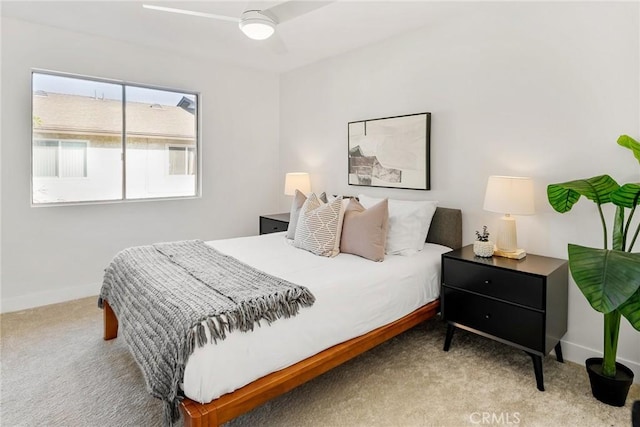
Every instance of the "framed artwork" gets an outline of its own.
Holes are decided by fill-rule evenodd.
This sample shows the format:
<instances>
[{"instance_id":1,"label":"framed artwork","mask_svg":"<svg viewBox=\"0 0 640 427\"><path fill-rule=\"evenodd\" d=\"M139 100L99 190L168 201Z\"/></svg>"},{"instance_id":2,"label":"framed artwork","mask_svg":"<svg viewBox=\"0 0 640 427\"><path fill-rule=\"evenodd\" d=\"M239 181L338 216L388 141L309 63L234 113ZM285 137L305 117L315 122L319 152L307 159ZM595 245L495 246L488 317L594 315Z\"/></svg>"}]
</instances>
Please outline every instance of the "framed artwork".
<instances>
[{"instance_id":1,"label":"framed artwork","mask_svg":"<svg viewBox=\"0 0 640 427\"><path fill-rule=\"evenodd\" d=\"M349 185L426 190L430 190L430 126L431 112L352 122L348 122L348 181Z\"/></svg>"}]
</instances>

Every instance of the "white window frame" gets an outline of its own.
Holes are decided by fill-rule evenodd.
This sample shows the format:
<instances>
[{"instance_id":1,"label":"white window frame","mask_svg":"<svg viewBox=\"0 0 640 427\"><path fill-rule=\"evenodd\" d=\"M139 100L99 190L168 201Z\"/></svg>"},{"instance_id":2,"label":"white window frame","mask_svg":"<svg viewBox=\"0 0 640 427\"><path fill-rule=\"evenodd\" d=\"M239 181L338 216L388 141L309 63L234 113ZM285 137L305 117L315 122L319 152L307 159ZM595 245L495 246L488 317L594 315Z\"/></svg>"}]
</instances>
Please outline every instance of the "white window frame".
<instances>
[{"instance_id":1,"label":"white window frame","mask_svg":"<svg viewBox=\"0 0 640 427\"><path fill-rule=\"evenodd\" d=\"M34 138L34 127L32 122L31 131L31 153L30 190L31 194L30 201L31 207L40 207L70 205L103 204L141 202L151 202L169 200L196 199L202 197L202 151L201 128L201 93L194 91L177 88L173 88L105 78L34 68L31 72L31 114L33 118L33 98L35 94L33 87L33 74L42 74L114 84L122 86L123 119L122 140L122 198L113 200L93 200L66 202L42 202L34 203L34 179L81 179L79 178L42 177L34 177L33 162ZM147 198L127 198L126 191L126 153L127 147L126 136L126 86L159 90L195 96L196 113L195 118L195 149L196 153L195 194L187 196L169 196L165 197L159 196ZM56 138L49 138L43 137L36 140L59 140ZM88 176L88 163L84 169ZM85 158L88 159L88 150Z\"/></svg>"}]
</instances>

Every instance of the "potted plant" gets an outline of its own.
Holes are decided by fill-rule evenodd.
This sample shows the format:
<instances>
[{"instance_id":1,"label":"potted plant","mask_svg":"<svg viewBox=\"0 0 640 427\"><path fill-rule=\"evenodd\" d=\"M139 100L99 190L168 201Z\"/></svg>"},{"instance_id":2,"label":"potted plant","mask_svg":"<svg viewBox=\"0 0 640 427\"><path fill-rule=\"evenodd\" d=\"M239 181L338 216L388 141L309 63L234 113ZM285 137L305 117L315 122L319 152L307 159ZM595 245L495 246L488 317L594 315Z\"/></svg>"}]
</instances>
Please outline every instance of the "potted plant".
<instances>
[{"instance_id":1,"label":"potted plant","mask_svg":"<svg viewBox=\"0 0 640 427\"><path fill-rule=\"evenodd\" d=\"M549 202L556 211L563 213L570 211L573 205L583 196L595 203L601 220L604 241L602 249L569 244L568 249L569 266L573 279L592 307L604 315L604 347L603 358L591 358L586 360L586 367L590 377L592 392L597 399L605 403L616 406L623 406L630 386L633 381L633 371L616 361L616 356L621 316L625 317L635 329L640 331L640 253L631 253L640 232L640 224L633 226L632 219L640 199L640 183L628 183L621 186L608 175L601 175L596 177L548 185L547 194ZM632 151L636 159L640 162L640 143L627 135L622 135L617 140L618 144ZM611 248L609 248L609 236L603 212L602 205L612 203L616 206L611 235Z\"/></svg>"},{"instance_id":2,"label":"potted plant","mask_svg":"<svg viewBox=\"0 0 640 427\"><path fill-rule=\"evenodd\" d=\"M475 231L477 239L474 243L473 248L475 255L487 258L492 256L494 251L494 246L493 242L489 241L489 236L490 234L487 230L486 224L483 228L482 233Z\"/></svg>"}]
</instances>

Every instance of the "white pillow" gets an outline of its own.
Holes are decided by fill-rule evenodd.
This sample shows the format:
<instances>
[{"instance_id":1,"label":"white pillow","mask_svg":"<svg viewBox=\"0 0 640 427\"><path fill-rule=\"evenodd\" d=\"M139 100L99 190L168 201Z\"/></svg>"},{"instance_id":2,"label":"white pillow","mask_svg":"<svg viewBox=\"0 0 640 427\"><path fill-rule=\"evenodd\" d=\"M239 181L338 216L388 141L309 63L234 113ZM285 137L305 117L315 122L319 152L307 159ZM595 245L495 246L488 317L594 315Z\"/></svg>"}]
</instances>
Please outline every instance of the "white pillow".
<instances>
[{"instance_id":1,"label":"white pillow","mask_svg":"<svg viewBox=\"0 0 640 427\"><path fill-rule=\"evenodd\" d=\"M423 249L430 225L437 206L437 201L414 201L398 200L388 199L389 218L386 250L386 254L410 255L414 254ZM363 207L367 209L380 202L385 199L371 197L360 194L358 198Z\"/></svg>"}]
</instances>

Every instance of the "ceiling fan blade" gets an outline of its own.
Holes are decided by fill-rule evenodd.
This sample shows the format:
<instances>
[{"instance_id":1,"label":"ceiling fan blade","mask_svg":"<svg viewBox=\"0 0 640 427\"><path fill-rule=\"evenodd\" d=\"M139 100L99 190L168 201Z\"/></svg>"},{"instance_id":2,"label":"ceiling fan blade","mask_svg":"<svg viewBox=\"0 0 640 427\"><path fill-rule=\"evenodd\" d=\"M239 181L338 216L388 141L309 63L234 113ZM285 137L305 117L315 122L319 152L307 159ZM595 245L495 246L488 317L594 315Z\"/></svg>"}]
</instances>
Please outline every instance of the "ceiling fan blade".
<instances>
[{"instance_id":1,"label":"ceiling fan blade","mask_svg":"<svg viewBox=\"0 0 640 427\"><path fill-rule=\"evenodd\" d=\"M280 36L277 31L268 39L264 41L268 49L269 49L274 53L279 55L283 55L289 52L283 40Z\"/></svg>"},{"instance_id":2,"label":"ceiling fan blade","mask_svg":"<svg viewBox=\"0 0 640 427\"><path fill-rule=\"evenodd\" d=\"M221 20L238 23L240 20L239 18L213 14L202 12L181 9L159 6L143 4L143 8L160 11L167 12L189 15L214 19Z\"/></svg>"},{"instance_id":3,"label":"ceiling fan blade","mask_svg":"<svg viewBox=\"0 0 640 427\"><path fill-rule=\"evenodd\" d=\"M271 14L276 18L278 23L282 23L326 6L334 2L335 0L331 1L290 1L284 2L262 11L262 13Z\"/></svg>"}]
</instances>

